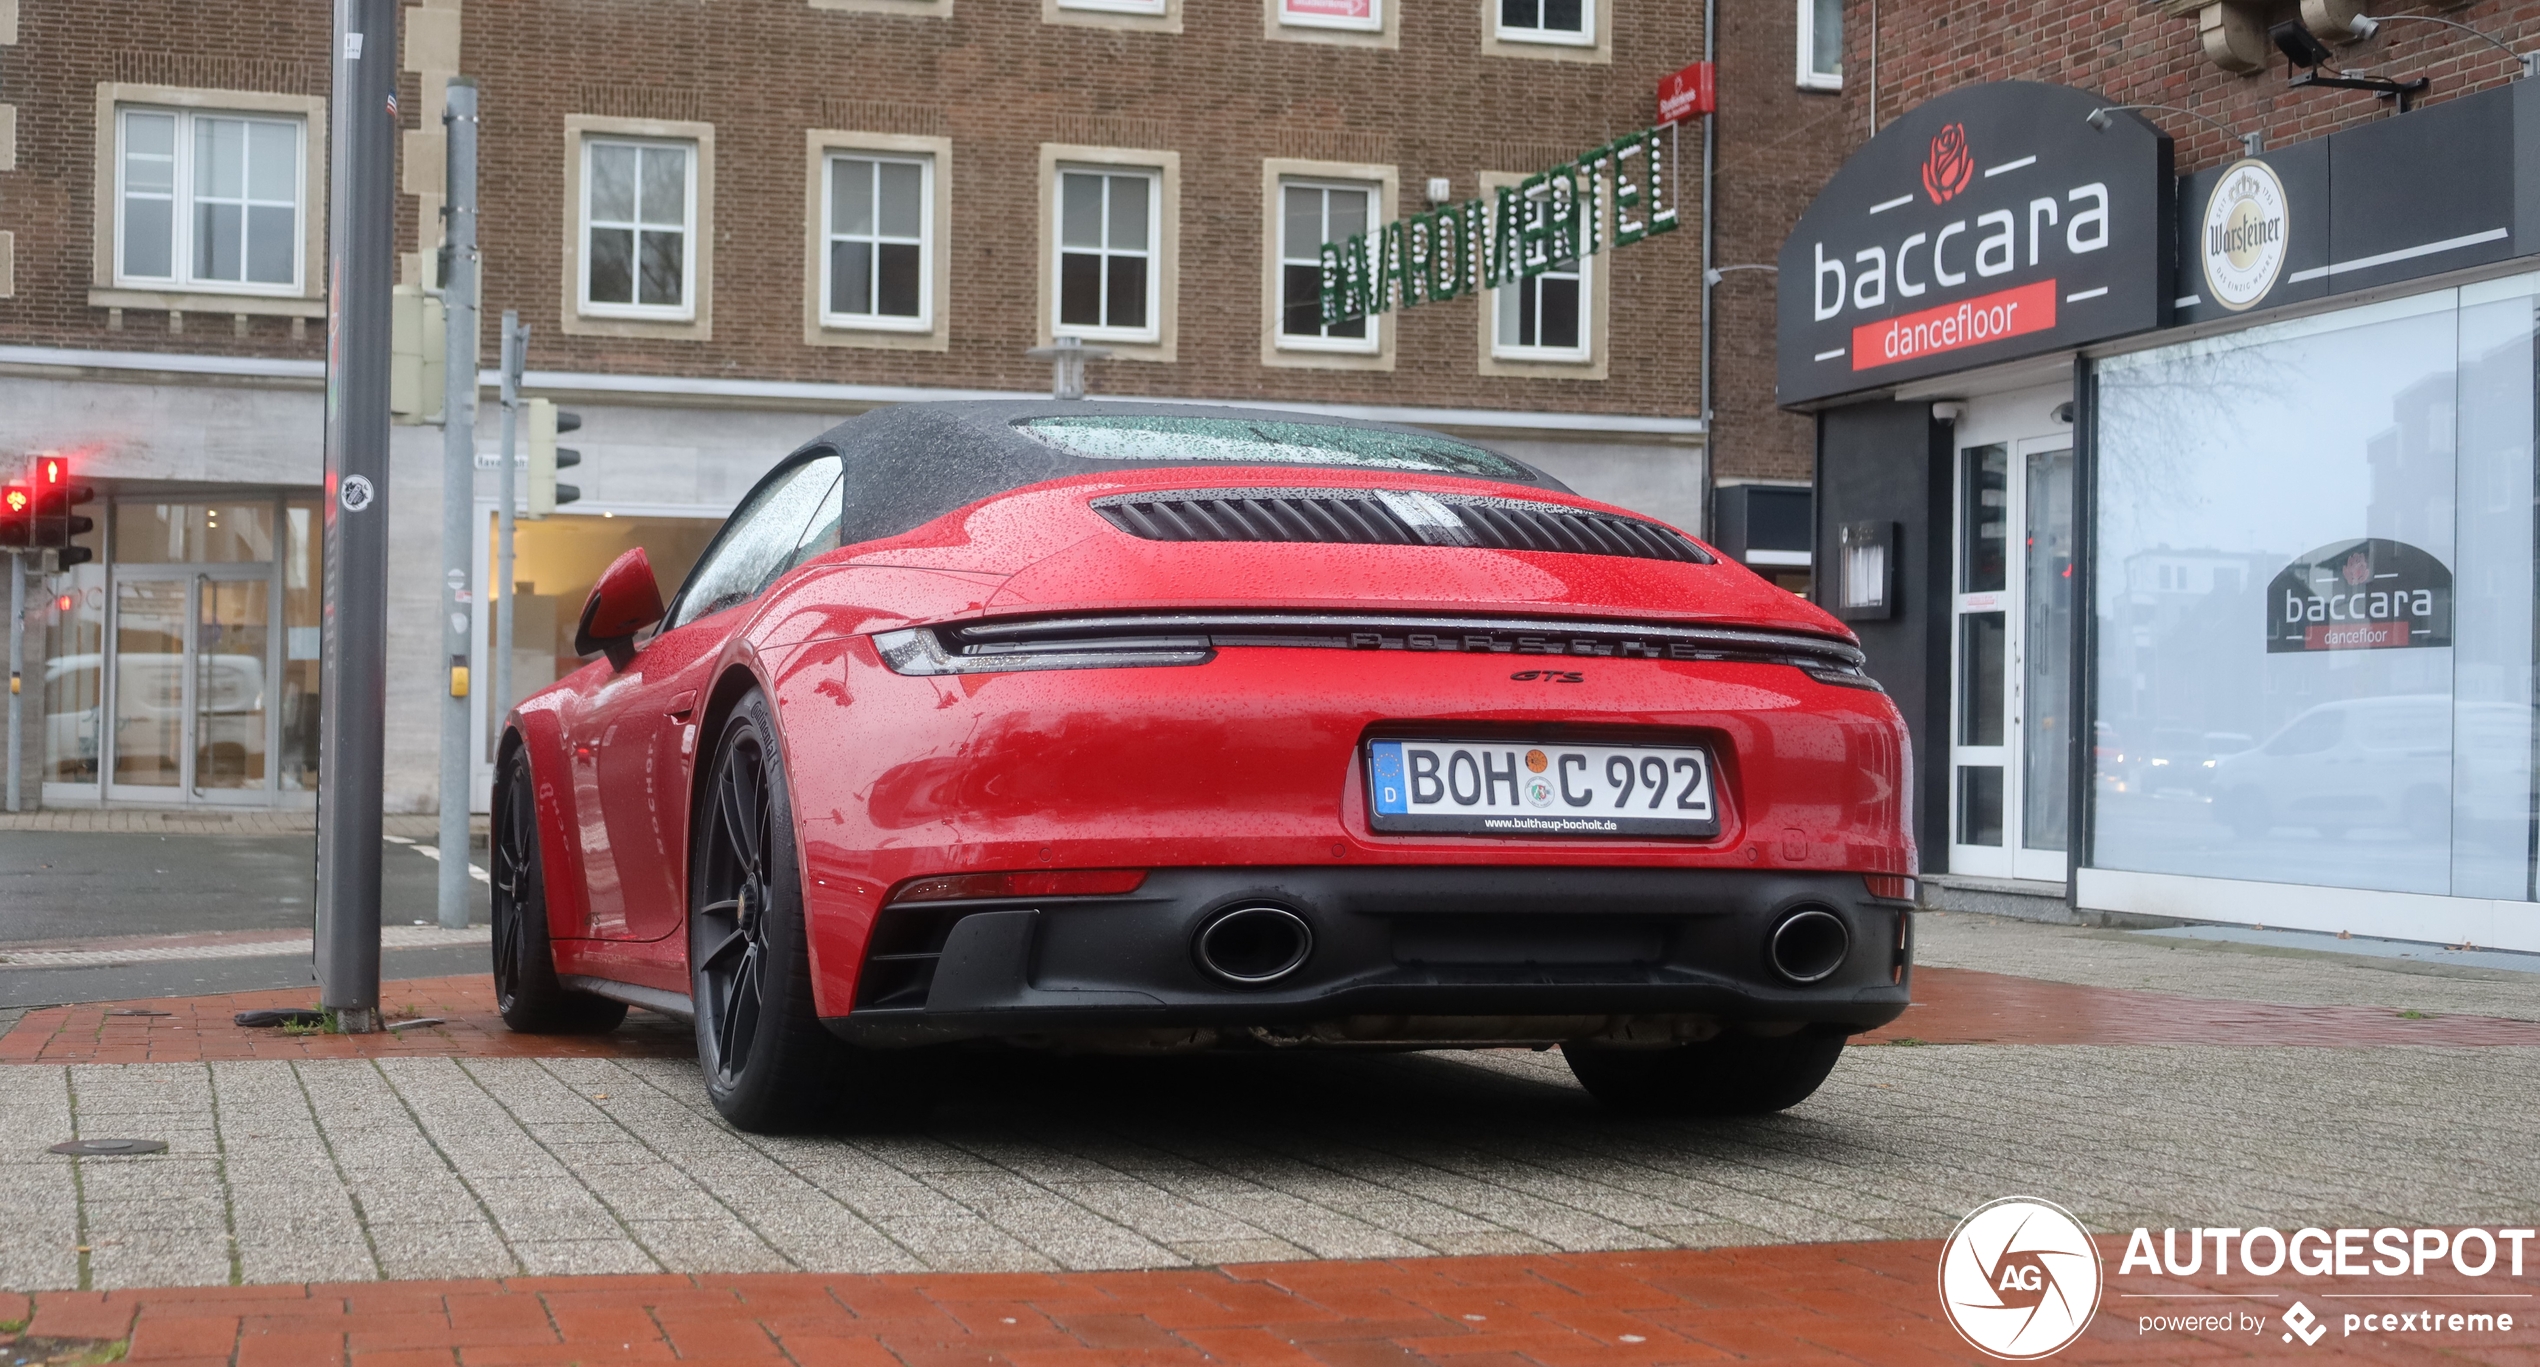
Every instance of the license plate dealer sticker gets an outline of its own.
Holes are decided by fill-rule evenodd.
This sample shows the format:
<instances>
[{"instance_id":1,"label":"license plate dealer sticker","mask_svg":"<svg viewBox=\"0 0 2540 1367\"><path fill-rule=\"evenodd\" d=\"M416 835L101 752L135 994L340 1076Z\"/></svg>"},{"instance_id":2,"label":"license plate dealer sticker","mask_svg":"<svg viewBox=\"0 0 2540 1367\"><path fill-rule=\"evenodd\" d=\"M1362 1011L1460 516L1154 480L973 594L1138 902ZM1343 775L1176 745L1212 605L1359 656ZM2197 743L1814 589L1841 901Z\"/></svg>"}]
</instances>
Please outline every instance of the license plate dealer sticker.
<instances>
[{"instance_id":1,"label":"license plate dealer sticker","mask_svg":"<svg viewBox=\"0 0 2540 1367\"><path fill-rule=\"evenodd\" d=\"M1627 746L1467 740L1385 739L1367 743L1371 822L1378 832L1420 832L1510 836L1640 836L1711 837L1720 833L1708 752L1698 747Z\"/></svg>"}]
</instances>

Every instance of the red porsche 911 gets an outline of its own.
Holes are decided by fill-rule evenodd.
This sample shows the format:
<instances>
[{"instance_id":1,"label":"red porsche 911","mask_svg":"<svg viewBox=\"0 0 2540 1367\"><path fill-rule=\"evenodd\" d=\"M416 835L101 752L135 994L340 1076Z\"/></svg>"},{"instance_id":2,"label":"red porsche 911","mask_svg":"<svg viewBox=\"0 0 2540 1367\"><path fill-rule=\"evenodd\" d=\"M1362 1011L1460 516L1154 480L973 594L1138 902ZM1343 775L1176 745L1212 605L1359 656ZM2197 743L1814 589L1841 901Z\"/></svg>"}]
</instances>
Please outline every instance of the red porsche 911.
<instances>
[{"instance_id":1,"label":"red porsche 911","mask_svg":"<svg viewBox=\"0 0 2540 1367\"><path fill-rule=\"evenodd\" d=\"M735 1125L775 1129L834 1114L890 1063L978 1046L1108 1053L1557 1046L1596 1098L1644 1113L1737 1115L1790 1107L1821 1084L1850 1034L1894 1020L1908 1002L1913 846L1906 827L1906 730L1839 623L1666 525L1576 496L1538 469L1447 437L1403 427L1213 407L1082 401L904 405L849 420L779 463L742 502L665 609L640 549L610 567L582 612L577 648L594 659L505 718L494 795L494 972L505 1021L525 1032L610 1029L631 1004L693 1020L711 1098Z\"/></svg>"}]
</instances>

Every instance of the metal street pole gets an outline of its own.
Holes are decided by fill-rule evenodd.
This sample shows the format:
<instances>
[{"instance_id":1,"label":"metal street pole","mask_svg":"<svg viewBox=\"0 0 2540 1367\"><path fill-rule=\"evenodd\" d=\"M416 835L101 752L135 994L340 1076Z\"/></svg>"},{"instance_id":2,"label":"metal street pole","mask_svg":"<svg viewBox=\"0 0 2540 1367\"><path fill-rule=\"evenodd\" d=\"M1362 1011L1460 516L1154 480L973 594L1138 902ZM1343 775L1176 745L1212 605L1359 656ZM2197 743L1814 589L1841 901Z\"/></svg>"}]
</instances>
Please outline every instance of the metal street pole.
<instances>
[{"instance_id":1,"label":"metal street pole","mask_svg":"<svg viewBox=\"0 0 2540 1367\"><path fill-rule=\"evenodd\" d=\"M321 1001L349 1034L379 1030L381 823L384 769L390 413L399 15L397 0L336 0L331 108L328 359L326 397L321 752L314 946Z\"/></svg>"},{"instance_id":2,"label":"metal street pole","mask_svg":"<svg viewBox=\"0 0 2540 1367\"><path fill-rule=\"evenodd\" d=\"M441 282L446 316L442 549L445 569L445 649L451 673L441 708L438 921L446 929L468 925L469 814L472 785L467 668L469 653L474 465L474 420L478 388L477 241L476 209L477 91L472 80L453 76L446 87L446 265Z\"/></svg>"},{"instance_id":3,"label":"metal street pole","mask_svg":"<svg viewBox=\"0 0 2540 1367\"><path fill-rule=\"evenodd\" d=\"M517 311L505 310L502 330L500 486L496 580L497 602L495 656L495 695L489 706L497 725L514 699L512 688L512 655L514 620L514 522L519 490L515 452L521 376L530 329L518 322Z\"/></svg>"},{"instance_id":4,"label":"metal street pole","mask_svg":"<svg viewBox=\"0 0 2540 1367\"><path fill-rule=\"evenodd\" d=\"M24 661L25 577L24 555L13 551L10 556L9 693L7 708L7 748L6 807L11 814L21 810L22 755L22 714L21 685Z\"/></svg>"}]
</instances>

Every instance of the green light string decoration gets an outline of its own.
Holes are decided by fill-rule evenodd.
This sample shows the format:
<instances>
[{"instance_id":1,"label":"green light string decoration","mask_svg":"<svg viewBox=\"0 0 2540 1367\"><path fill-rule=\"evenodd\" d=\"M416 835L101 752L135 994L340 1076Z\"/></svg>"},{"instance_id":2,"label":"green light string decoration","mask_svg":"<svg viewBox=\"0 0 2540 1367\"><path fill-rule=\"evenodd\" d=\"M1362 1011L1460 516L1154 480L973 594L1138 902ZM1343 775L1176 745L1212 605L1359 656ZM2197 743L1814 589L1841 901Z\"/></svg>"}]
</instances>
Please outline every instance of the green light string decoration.
<instances>
[{"instance_id":1,"label":"green light string decoration","mask_svg":"<svg viewBox=\"0 0 2540 1367\"><path fill-rule=\"evenodd\" d=\"M1320 307L1324 326L1515 284L1593 254L1627 246L1680 226L1673 184L1674 130L1672 123L1635 132L1511 186L1498 187L1494 201L1479 197L1380 225L1378 233L1320 245Z\"/></svg>"}]
</instances>

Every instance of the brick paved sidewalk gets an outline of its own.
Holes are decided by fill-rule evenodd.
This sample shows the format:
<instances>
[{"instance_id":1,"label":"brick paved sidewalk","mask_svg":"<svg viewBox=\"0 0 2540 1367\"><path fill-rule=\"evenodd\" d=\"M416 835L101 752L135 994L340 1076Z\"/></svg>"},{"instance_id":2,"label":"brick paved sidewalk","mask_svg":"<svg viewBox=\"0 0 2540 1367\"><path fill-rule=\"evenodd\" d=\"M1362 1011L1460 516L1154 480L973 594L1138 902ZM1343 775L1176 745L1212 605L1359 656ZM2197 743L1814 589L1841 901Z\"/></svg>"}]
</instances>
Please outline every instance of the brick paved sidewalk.
<instances>
[{"instance_id":1,"label":"brick paved sidewalk","mask_svg":"<svg viewBox=\"0 0 2540 1367\"><path fill-rule=\"evenodd\" d=\"M844 1277L811 1275L595 1277L0 1295L0 1319L66 1347L127 1345L133 1367L551 1367L672 1361L734 1367L1211 1367L1636 1367L1721 1363L1857 1363L1888 1367L1993 1362L1958 1338L1938 1313L1936 1239L1542 1256L1288 1263L1155 1272ZM2540 1362L2540 1338L2523 1315L2513 1332L2439 1337L2342 1333L2335 1296L2352 1285L2118 1273L2122 1238L2098 1238L2107 1278L2094 1324L2058 1358L2075 1363L2199 1363L2228 1359L2525 1364ZM2258 1332L2144 1332L2142 1313L2210 1312L2218 1304L2261 1318ZM2297 1297L2317 1299L2334 1336L2314 1348L2285 1343L2277 1320ZM2416 1289L2429 1293L2494 1292L2492 1284L2438 1271Z\"/></svg>"},{"instance_id":2,"label":"brick paved sidewalk","mask_svg":"<svg viewBox=\"0 0 2540 1367\"><path fill-rule=\"evenodd\" d=\"M306 990L243 993L37 1009L0 1036L0 1063L192 1061L257 1058L430 1057L694 1057L688 1026L639 1010L617 1031L601 1036L521 1036L507 1031L494 1010L490 977L466 976L385 982L382 1007L392 1021L431 1017L442 1024L365 1037L239 1029L230 1021L235 1012L260 1007L312 1005L314 996ZM2540 1046L2540 1022L2350 1006L2286 1006L2056 983L1966 969L1929 968L1916 971L1917 1003L1894 1025L1861 1037L1858 1044L2167 1044L2263 1046Z\"/></svg>"}]
</instances>

